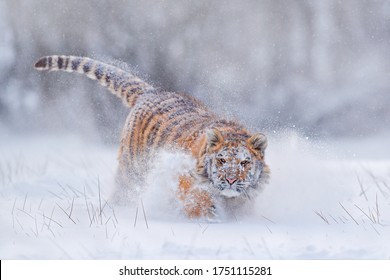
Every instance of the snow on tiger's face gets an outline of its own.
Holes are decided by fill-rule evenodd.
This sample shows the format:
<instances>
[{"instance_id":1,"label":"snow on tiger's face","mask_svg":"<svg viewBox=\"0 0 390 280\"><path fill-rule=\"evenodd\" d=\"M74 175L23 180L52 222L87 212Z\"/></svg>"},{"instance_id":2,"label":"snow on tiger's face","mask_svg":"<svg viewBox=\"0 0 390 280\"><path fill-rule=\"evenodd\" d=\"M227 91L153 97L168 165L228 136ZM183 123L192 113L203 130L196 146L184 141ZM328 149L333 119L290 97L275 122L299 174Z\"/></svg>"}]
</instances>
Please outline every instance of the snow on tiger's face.
<instances>
[{"instance_id":1,"label":"snow on tiger's face","mask_svg":"<svg viewBox=\"0 0 390 280\"><path fill-rule=\"evenodd\" d=\"M207 131L208 153L206 165L208 178L211 182L214 188L216 188L221 196L230 198L232 197L245 196L249 198L251 188L255 189L259 187L263 175L268 177L268 174L264 174L264 170L265 164L263 160L264 155L264 151L267 145L267 138L262 134L256 134L250 137L246 135L226 135L225 137L217 130Z\"/></svg>"}]
</instances>

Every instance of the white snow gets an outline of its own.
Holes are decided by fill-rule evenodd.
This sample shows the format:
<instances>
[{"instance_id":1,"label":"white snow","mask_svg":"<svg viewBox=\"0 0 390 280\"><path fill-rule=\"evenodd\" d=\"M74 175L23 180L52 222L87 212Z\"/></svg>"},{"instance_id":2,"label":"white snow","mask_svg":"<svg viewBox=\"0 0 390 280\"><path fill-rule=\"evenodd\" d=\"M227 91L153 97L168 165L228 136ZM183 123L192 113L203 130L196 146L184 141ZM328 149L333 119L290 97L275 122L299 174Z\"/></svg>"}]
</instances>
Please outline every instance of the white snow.
<instances>
[{"instance_id":1,"label":"white snow","mask_svg":"<svg viewBox=\"0 0 390 280\"><path fill-rule=\"evenodd\" d=\"M253 214L230 221L211 222L187 220L180 215L179 208L172 199L175 183L175 174L192 163L191 159L178 154L164 153L156 158L155 167L148 177L149 187L138 207L121 207L106 203L114 187L117 148L104 146L72 136L56 135L26 136L8 134L2 131L0 137L0 259L390 259L390 158L381 151L387 141L383 140L352 142L344 141L323 144L313 143L293 133L280 133L270 138L267 158L272 170L271 182L258 198L256 210ZM370 157L359 152L371 148L371 143L376 145Z\"/></svg>"}]
</instances>

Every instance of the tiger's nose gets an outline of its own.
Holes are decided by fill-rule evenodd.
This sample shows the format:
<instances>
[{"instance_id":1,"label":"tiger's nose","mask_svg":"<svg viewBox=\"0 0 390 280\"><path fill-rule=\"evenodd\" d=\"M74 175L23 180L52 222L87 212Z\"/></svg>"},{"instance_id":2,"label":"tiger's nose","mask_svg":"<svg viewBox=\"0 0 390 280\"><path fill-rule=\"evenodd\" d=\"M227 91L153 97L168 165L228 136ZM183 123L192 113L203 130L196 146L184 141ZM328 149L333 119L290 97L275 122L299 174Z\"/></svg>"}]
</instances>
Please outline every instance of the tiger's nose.
<instances>
[{"instance_id":1,"label":"tiger's nose","mask_svg":"<svg viewBox=\"0 0 390 280\"><path fill-rule=\"evenodd\" d=\"M226 179L230 185L233 185L235 181L236 183L237 179L238 178L227 178L226 176Z\"/></svg>"}]
</instances>

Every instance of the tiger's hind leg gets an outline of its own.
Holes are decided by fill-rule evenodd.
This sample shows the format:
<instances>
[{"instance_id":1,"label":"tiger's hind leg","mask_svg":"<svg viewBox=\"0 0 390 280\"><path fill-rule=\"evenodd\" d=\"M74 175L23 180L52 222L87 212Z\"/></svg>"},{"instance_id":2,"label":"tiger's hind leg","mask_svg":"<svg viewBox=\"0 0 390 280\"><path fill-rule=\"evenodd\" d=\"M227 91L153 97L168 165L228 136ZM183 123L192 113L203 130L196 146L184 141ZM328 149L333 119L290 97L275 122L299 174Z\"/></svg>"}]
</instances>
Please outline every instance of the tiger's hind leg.
<instances>
[{"instance_id":1,"label":"tiger's hind leg","mask_svg":"<svg viewBox=\"0 0 390 280\"><path fill-rule=\"evenodd\" d=\"M180 175L179 178L179 184L177 194L179 201L183 204L183 208L185 213L187 217L192 218L200 218L204 217L213 219L215 216L215 208L212 196L208 191L199 188L195 186L194 182L194 178L188 175Z\"/></svg>"}]
</instances>

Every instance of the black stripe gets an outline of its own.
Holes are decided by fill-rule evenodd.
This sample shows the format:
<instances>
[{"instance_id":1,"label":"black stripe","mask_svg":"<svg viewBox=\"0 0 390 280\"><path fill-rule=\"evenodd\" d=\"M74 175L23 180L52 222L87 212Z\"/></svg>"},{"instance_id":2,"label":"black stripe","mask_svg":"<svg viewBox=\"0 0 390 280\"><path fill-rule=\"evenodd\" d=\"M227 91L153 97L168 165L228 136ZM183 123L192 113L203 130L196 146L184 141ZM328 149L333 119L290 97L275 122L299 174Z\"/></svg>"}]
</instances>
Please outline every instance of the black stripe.
<instances>
[{"instance_id":1,"label":"black stripe","mask_svg":"<svg viewBox=\"0 0 390 280\"><path fill-rule=\"evenodd\" d=\"M190 114L189 112L189 118L185 117L181 118L178 124L179 128L180 129L177 129L175 134L171 134L173 133L172 129L175 127L168 127L164 132L163 130L163 135L166 139L169 136L173 136L172 139L174 141L181 137L183 133L187 133L191 131L193 131L194 127L200 125L202 126L203 120L200 118L195 114Z\"/></svg>"},{"instance_id":2,"label":"black stripe","mask_svg":"<svg viewBox=\"0 0 390 280\"><path fill-rule=\"evenodd\" d=\"M145 127L140 134L141 134L140 136L142 140L142 143L145 137L145 134L146 130L149 126L149 124L153 118L157 116L160 117L160 113L159 115L158 112L152 112L152 113L147 119L145 123L146 125Z\"/></svg>"},{"instance_id":3,"label":"black stripe","mask_svg":"<svg viewBox=\"0 0 390 280\"><path fill-rule=\"evenodd\" d=\"M98 65L94 73L97 79L100 80L102 79L100 78L102 78L104 74L103 67L99 65L99 67Z\"/></svg>"},{"instance_id":4,"label":"black stripe","mask_svg":"<svg viewBox=\"0 0 390 280\"><path fill-rule=\"evenodd\" d=\"M167 113L166 107L168 106L177 105L178 101L175 97L170 97L156 104L152 103L152 105L154 107L149 106L147 106L149 111L153 109L151 108L155 107L151 116L149 116L146 122L147 125L148 123L149 124L152 119L157 115L161 116L162 115L166 113ZM142 133L142 139L146 138L145 137L145 130L143 130ZM170 102L165 106L161 105L165 102ZM176 106L172 106L176 109ZM167 118L170 120L171 118L172 117ZM149 126L148 125L145 127L147 128ZM157 106L161 106L162 107L157 107ZM174 111L177 112L178 110Z\"/></svg>"},{"instance_id":5,"label":"black stripe","mask_svg":"<svg viewBox=\"0 0 390 280\"><path fill-rule=\"evenodd\" d=\"M157 123L158 123L158 127L160 127L161 117L167 113L163 111L163 108L160 108L156 107L152 110L152 108L148 108L153 112L152 113L146 120L145 122L146 126L141 133L142 144L144 141L146 137L147 139L147 141L145 142L149 143L149 141L150 133L149 135L145 135L146 129L149 128L149 124L152 120L154 118L157 116L158 120L157 118L156 124L153 125L149 133L153 131L153 129L155 129ZM151 104L155 106L161 105L161 103L159 104ZM168 100L169 101L172 99L168 99L163 101L164 102ZM156 134L156 132L153 133Z\"/></svg>"},{"instance_id":6,"label":"black stripe","mask_svg":"<svg viewBox=\"0 0 390 280\"><path fill-rule=\"evenodd\" d=\"M118 91L119 88L121 84L122 79L118 78L120 77L115 76L114 83L113 82L114 90L117 91Z\"/></svg>"},{"instance_id":7,"label":"black stripe","mask_svg":"<svg viewBox=\"0 0 390 280\"><path fill-rule=\"evenodd\" d=\"M130 95L136 94L140 94L143 93L142 89L139 87L132 87L130 90Z\"/></svg>"},{"instance_id":8,"label":"black stripe","mask_svg":"<svg viewBox=\"0 0 390 280\"><path fill-rule=\"evenodd\" d=\"M139 154L141 148L143 149L144 147L140 147L143 145L143 141L144 137L143 136L145 131L145 127L142 126L143 122L143 121L148 114L151 113L152 117L153 115L155 116L156 111L146 110L144 109L139 115L137 123L139 124L140 131L139 131L136 139L137 141L137 145L136 150L137 148L137 153ZM146 125L147 127L147 122Z\"/></svg>"},{"instance_id":9,"label":"black stripe","mask_svg":"<svg viewBox=\"0 0 390 280\"><path fill-rule=\"evenodd\" d=\"M171 124L162 131L161 132L160 138L156 144L155 141L157 139L155 139L157 132L152 135L151 135L150 139L152 139L151 145L158 147L165 142L167 133L167 130L169 130L169 131L174 127L180 124L180 120L174 120ZM148 139L148 144L149 142L149 137ZM159 130L161 130L160 127Z\"/></svg>"},{"instance_id":10,"label":"black stripe","mask_svg":"<svg viewBox=\"0 0 390 280\"><path fill-rule=\"evenodd\" d=\"M153 125L152 129L151 129L146 142L147 142L147 146L149 147L153 146L155 138L159 130L161 125L161 121L159 120Z\"/></svg>"},{"instance_id":11,"label":"black stripe","mask_svg":"<svg viewBox=\"0 0 390 280\"><path fill-rule=\"evenodd\" d=\"M126 89L129 87L131 87L132 83L130 82L125 82L122 87L122 91L128 90Z\"/></svg>"},{"instance_id":12,"label":"black stripe","mask_svg":"<svg viewBox=\"0 0 390 280\"><path fill-rule=\"evenodd\" d=\"M136 139L138 142L138 139L139 135L135 135L134 131L137 126L138 123L140 122L141 116L144 116L145 112L144 110L140 109L136 111L134 111L133 115L131 119L133 119L129 122L130 124L132 120L132 127L130 127L131 135L129 143L129 150L130 156L131 158L136 160L136 156L137 156L136 151L138 147L133 147L135 148L133 151L132 146L134 145L133 143Z\"/></svg>"},{"instance_id":13,"label":"black stripe","mask_svg":"<svg viewBox=\"0 0 390 280\"><path fill-rule=\"evenodd\" d=\"M179 127L178 131L182 130L182 125L188 122L190 122L192 125L195 120L196 119L189 120L185 118L181 118L179 119L175 119L166 127L161 131L161 135L160 138L157 143L152 143L157 147L164 143L166 141L166 137L172 133L172 129L176 127L176 126L180 126Z\"/></svg>"},{"instance_id":14,"label":"black stripe","mask_svg":"<svg viewBox=\"0 0 390 280\"><path fill-rule=\"evenodd\" d=\"M47 64L47 57L45 57L41 59L37 62L36 61L35 67L39 69L41 69L42 67L42 69L46 68Z\"/></svg>"},{"instance_id":15,"label":"black stripe","mask_svg":"<svg viewBox=\"0 0 390 280\"><path fill-rule=\"evenodd\" d=\"M127 89L131 84L132 83L126 82L122 85L121 94L120 92L121 98L127 97L126 98L127 102L129 102L129 99L131 95L132 94L128 94L126 93Z\"/></svg>"},{"instance_id":16,"label":"black stripe","mask_svg":"<svg viewBox=\"0 0 390 280\"><path fill-rule=\"evenodd\" d=\"M62 57L58 57L58 62L57 60L58 66L59 67L57 68L62 69L63 63L63 58Z\"/></svg>"},{"instance_id":17,"label":"black stripe","mask_svg":"<svg viewBox=\"0 0 390 280\"><path fill-rule=\"evenodd\" d=\"M240 125L233 121L222 119L218 119L215 123L215 125L227 126L228 128L229 126L236 127L238 129L243 129L245 128L241 125Z\"/></svg>"},{"instance_id":18,"label":"black stripe","mask_svg":"<svg viewBox=\"0 0 390 280\"><path fill-rule=\"evenodd\" d=\"M111 76L109 72L106 74L105 81L106 79L106 84L109 85L111 80Z\"/></svg>"},{"instance_id":19,"label":"black stripe","mask_svg":"<svg viewBox=\"0 0 390 280\"><path fill-rule=\"evenodd\" d=\"M48 57L48 65L50 69L52 66L52 57Z\"/></svg>"},{"instance_id":20,"label":"black stripe","mask_svg":"<svg viewBox=\"0 0 390 280\"><path fill-rule=\"evenodd\" d=\"M72 70L77 71L78 68L81 62L81 60L79 59L74 59L72 62Z\"/></svg>"},{"instance_id":21,"label":"black stripe","mask_svg":"<svg viewBox=\"0 0 390 280\"><path fill-rule=\"evenodd\" d=\"M128 133L127 131L125 138L124 136L125 140L126 139L128 135L129 139L128 146L128 151L129 155L128 155L130 159L134 159L134 152L131 146L133 141L135 125L134 121L133 119L133 123L131 123L131 120L127 125L126 124ZM134 119L134 117L132 118Z\"/></svg>"},{"instance_id":22,"label":"black stripe","mask_svg":"<svg viewBox=\"0 0 390 280\"><path fill-rule=\"evenodd\" d=\"M167 121L172 121L172 123L162 131L160 140L157 144L157 146L163 141L165 137L164 133L168 128L171 129L177 125L180 120L175 120L175 118L179 117L189 111L194 111L194 107L188 107L186 103L183 99L179 98L179 99L175 96L167 96L161 100L157 100L157 104L153 104L157 107L154 110L155 114L152 115L147 121L148 124L156 114L159 115L168 115ZM146 136L143 132L142 140L147 136L147 141L148 145L154 145L154 139L156 135L161 128L160 127L161 123L158 120L159 124L152 127L151 134Z\"/></svg>"},{"instance_id":23,"label":"black stripe","mask_svg":"<svg viewBox=\"0 0 390 280\"><path fill-rule=\"evenodd\" d=\"M92 65L92 63L93 62L89 61L88 62L84 64L83 69L84 73L89 73L91 69Z\"/></svg>"}]
</instances>

